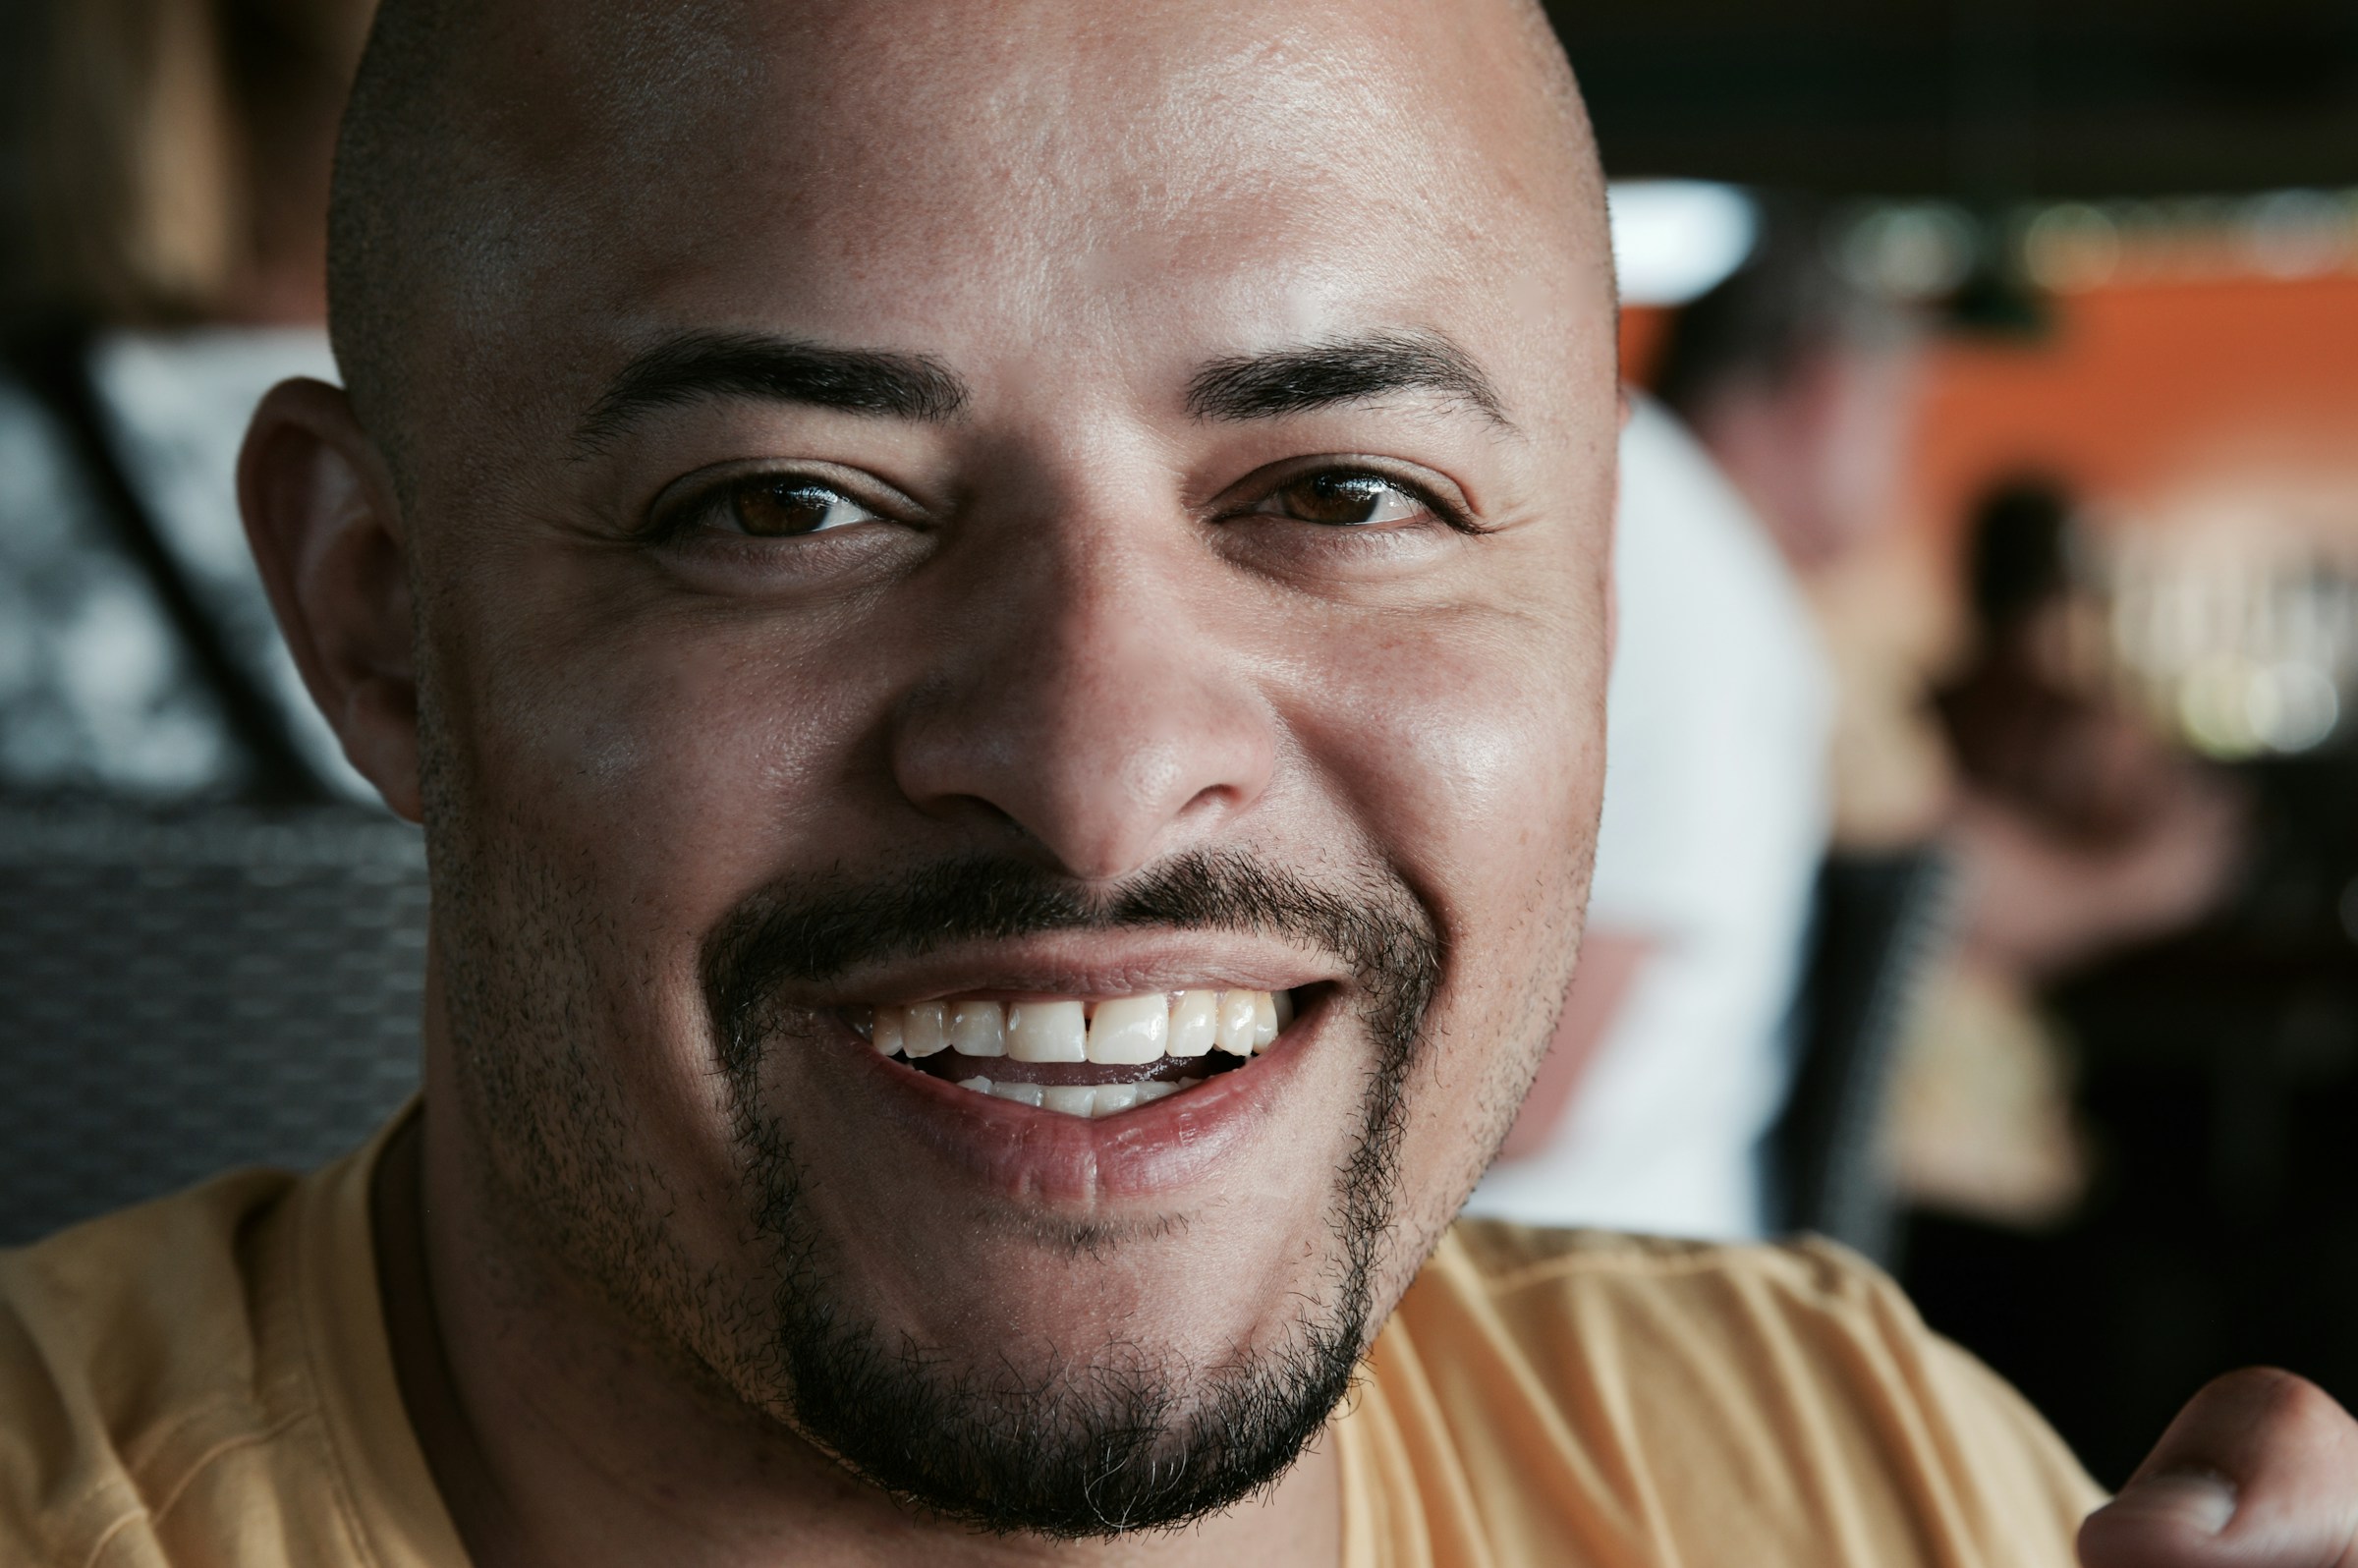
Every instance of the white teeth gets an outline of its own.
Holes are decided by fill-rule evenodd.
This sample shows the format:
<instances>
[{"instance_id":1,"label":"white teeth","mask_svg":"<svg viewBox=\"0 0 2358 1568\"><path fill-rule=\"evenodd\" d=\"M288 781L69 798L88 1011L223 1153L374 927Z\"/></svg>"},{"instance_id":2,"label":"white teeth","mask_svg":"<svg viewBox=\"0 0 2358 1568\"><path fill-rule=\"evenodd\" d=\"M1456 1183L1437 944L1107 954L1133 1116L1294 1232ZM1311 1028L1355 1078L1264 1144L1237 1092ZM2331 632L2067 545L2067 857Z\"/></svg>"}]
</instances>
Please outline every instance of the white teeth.
<instances>
[{"instance_id":1,"label":"white teeth","mask_svg":"<svg viewBox=\"0 0 2358 1568\"><path fill-rule=\"evenodd\" d=\"M1006 1011L1006 1053L1014 1060L1044 1063L1080 1062L1093 1059L1088 1049L1089 1029L1081 1001L1069 1000L1011 1004Z\"/></svg>"},{"instance_id":2,"label":"white teeth","mask_svg":"<svg viewBox=\"0 0 2358 1568\"><path fill-rule=\"evenodd\" d=\"M962 1001L949 1004L948 1037L951 1047L961 1055L978 1057L997 1057L1006 1055L1004 1008L995 1001Z\"/></svg>"},{"instance_id":3,"label":"white teeth","mask_svg":"<svg viewBox=\"0 0 2358 1568\"><path fill-rule=\"evenodd\" d=\"M1134 1084L1095 1086L1050 1086L975 1077L959 1081L958 1088L1010 1102L1080 1118L1104 1118L1158 1101L1202 1082L1188 1079L1177 1083L1149 1081Z\"/></svg>"},{"instance_id":4,"label":"white teeth","mask_svg":"<svg viewBox=\"0 0 2358 1568\"><path fill-rule=\"evenodd\" d=\"M1215 1043L1222 1050L1238 1056L1252 1055L1257 1030L1258 1015L1257 996L1265 999L1265 993L1232 990L1221 993Z\"/></svg>"},{"instance_id":5,"label":"white teeth","mask_svg":"<svg viewBox=\"0 0 2358 1568\"><path fill-rule=\"evenodd\" d=\"M846 1022L880 1054L917 1060L950 1049L966 1057L1008 1057L1025 1062L1146 1065L1167 1057L1200 1058L1214 1048L1242 1058L1270 1047L1294 1021L1293 998L1286 992L1192 989L1171 993L1109 998L1091 1006L1077 999L1057 999L1008 1004L982 1000L930 1001L845 1011Z\"/></svg>"},{"instance_id":6,"label":"white teeth","mask_svg":"<svg viewBox=\"0 0 2358 1568\"><path fill-rule=\"evenodd\" d=\"M1253 1044L1256 1051L1264 1050L1275 1041L1279 1033L1279 1025L1271 993L1256 992L1255 1000Z\"/></svg>"},{"instance_id":7,"label":"white teeth","mask_svg":"<svg viewBox=\"0 0 2358 1568\"><path fill-rule=\"evenodd\" d=\"M1087 1061L1108 1064L1145 1064L1162 1059L1169 1031L1169 1012L1163 997L1159 994L1101 1001L1088 1027Z\"/></svg>"},{"instance_id":8,"label":"white teeth","mask_svg":"<svg viewBox=\"0 0 2358 1568\"><path fill-rule=\"evenodd\" d=\"M939 1001L911 1004L903 1010L904 1050L907 1056L916 1059L933 1055L948 1047L947 1005Z\"/></svg>"},{"instance_id":9,"label":"white teeth","mask_svg":"<svg viewBox=\"0 0 2358 1568\"><path fill-rule=\"evenodd\" d=\"M1186 990L1178 993L1170 1012L1170 1032L1164 1054L1185 1058L1199 1057L1209 1052L1217 1036L1219 992L1211 990Z\"/></svg>"}]
</instances>

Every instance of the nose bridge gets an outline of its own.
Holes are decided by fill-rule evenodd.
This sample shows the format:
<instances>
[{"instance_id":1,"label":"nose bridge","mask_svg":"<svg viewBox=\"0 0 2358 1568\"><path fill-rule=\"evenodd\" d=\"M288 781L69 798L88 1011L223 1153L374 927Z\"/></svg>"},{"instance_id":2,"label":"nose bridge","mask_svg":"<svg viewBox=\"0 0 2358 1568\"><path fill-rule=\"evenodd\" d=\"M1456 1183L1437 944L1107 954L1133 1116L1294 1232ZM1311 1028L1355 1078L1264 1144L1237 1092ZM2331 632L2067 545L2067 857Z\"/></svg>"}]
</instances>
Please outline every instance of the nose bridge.
<instances>
[{"instance_id":1,"label":"nose bridge","mask_svg":"<svg viewBox=\"0 0 2358 1568\"><path fill-rule=\"evenodd\" d=\"M994 560L952 595L935 672L894 735L894 767L905 797L931 815L974 813L978 803L1021 828L1037 852L1078 878L1113 879L1202 840L1264 790L1275 751L1266 713L1218 629L1198 624L1188 577L1218 570L1217 563L1191 551L1183 527L1072 504L1058 517L1024 526L995 548L973 546Z\"/></svg>"}]
</instances>

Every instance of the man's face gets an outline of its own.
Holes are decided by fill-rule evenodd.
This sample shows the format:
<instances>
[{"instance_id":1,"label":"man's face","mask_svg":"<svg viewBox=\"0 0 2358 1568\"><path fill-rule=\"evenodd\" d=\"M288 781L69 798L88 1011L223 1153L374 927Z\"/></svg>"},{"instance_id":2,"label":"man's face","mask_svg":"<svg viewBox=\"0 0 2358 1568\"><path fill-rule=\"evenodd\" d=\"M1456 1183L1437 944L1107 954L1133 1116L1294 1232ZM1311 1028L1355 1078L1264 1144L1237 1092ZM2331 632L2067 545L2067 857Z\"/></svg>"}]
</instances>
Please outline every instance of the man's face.
<instances>
[{"instance_id":1,"label":"man's face","mask_svg":"<svg viewBox=\"0 0 2358 1568\"><path fill-rule=\"evenodd\" d=\"M1925 394L1928 365L1923 346L1911 337L1888 343L1827 351L1798 376L1793 395L1797 427L1785 437L1798 465L1795 528L1804 560L1820 564L1833 562L1894 526L1902 507L1904 482Z\"/></svg>"},{"instance_id":2,"label":"man's face","mask_svg":"<svg viewBox=\"0 0 2358 1568\"><path fill-rule=\"evenodd\" d=\"M1544 110L1519 32L1401 6L945 7L865 4L663 25L563 17L512 24L490 70L516 74L469 154L498 164L471 276L435 313L405 448L441 977L428 1103L451 1106L502 1246L882 1484L987 1523L1064 1532L1187 1517L1268 1480L1322 1421L1354 1361L1476 1179L1526 1087L1568 980L1600 790L1615 397L1609 286L1570 127ZM1259 1054L1167 1055L1195 992L1292 1022ZM914 1054L936 1014L971 1049L1023 1036L1010 1055Z\"/></svg>"}]
</instances>

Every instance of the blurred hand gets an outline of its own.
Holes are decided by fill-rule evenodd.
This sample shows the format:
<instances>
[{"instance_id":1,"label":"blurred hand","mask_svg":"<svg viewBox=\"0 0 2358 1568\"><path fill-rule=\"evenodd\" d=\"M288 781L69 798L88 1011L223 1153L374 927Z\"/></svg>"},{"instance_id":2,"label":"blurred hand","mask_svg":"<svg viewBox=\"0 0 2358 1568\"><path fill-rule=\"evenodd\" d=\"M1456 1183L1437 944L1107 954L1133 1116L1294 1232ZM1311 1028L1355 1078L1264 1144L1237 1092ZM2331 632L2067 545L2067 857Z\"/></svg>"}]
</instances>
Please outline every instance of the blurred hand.
<instances>
[{"instance_id":1,"label":"blurred hand","mask_svg":"<svg viewBox=\"0 0 2358 1568\"><path fill-rule=\"evenodd\" d=\"M2284 1372L2251 1370L2225 1375L2204 1388L2168 1428L2154 1451L2113 1502L2091 1516L2082 1527L2078 1545L2084 1568L2358 1568L2358 1423L2316 1385Z\"/></svg>"}]
</instances>

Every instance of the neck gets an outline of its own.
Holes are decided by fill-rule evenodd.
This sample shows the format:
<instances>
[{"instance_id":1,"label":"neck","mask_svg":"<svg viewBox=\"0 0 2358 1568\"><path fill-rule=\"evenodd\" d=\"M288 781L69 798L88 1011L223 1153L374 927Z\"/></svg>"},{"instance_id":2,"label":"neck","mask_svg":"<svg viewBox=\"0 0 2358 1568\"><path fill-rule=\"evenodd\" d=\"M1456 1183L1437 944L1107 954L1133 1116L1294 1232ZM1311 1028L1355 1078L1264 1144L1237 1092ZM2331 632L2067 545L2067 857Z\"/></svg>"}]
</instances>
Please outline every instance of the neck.
<instances>
[{"instance_id":1,"label":"neck","mask_svg":"<svg viewBox=\"0 0 2358 1568\"><path fill-rule=\"evenodd\" d=\"M416 1120L387 1148L374 1181L374 1220L387 1325L406 1410L475 1568L592 1568L658 1561L681 1568L750 1568L791 1561L874 1565L1079 1564L1177 1568L1243 1562L1329 1567L1340 1559L1340 1474L1331 1443L1318 1445L1269 1493L1185 1531L1081 1542L990 1536L919 1513L860 1480L775 1423L720 1403L573 1291L542 1281L521 1289L514 1262L480 1241L492 1233L461 1173L452 1115Z\"/></svg>"}]
</instances>

